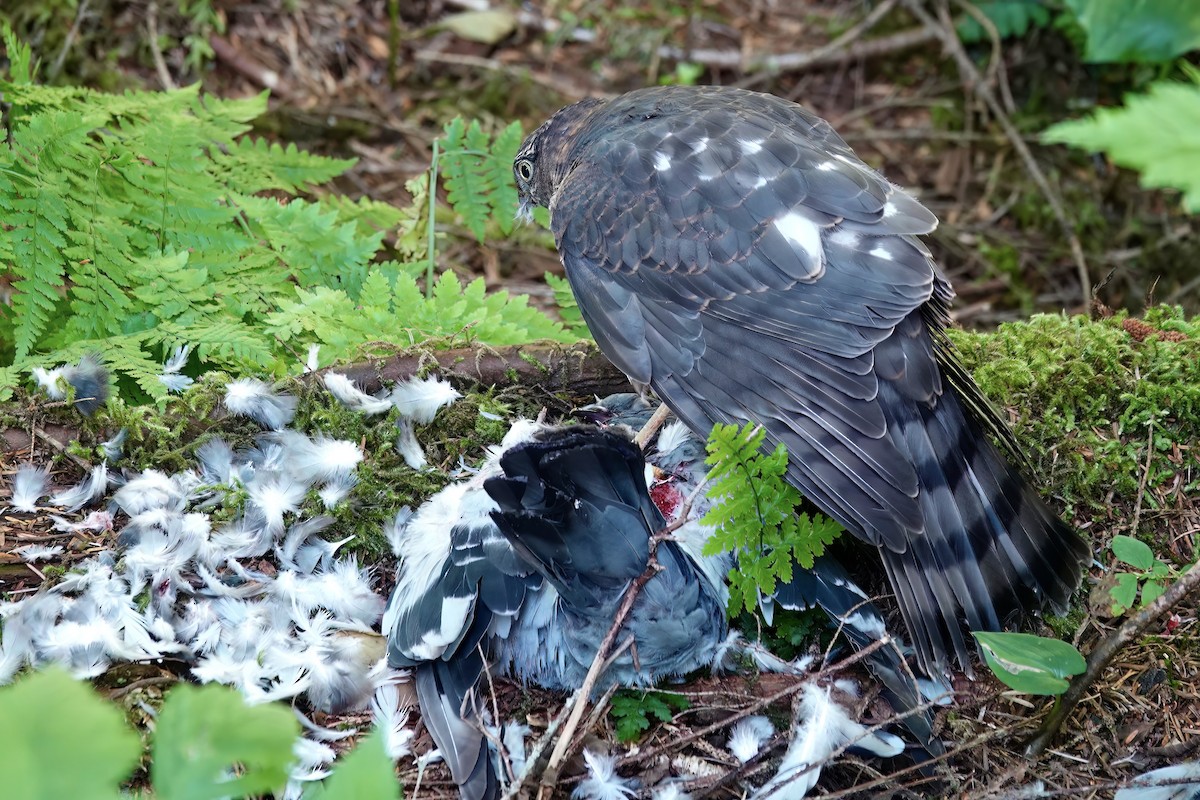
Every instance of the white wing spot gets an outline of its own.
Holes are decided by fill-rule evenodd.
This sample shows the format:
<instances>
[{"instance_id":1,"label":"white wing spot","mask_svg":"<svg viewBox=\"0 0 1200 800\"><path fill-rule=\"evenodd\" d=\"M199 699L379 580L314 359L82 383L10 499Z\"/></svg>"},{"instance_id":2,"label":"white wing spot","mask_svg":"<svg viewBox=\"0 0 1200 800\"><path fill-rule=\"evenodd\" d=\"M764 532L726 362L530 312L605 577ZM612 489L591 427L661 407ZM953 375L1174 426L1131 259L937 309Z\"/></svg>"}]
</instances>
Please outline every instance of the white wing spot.
<instances>
[{"instance_id":1,"label":"white wing spot","mask_svg":"<svg viewBox=\"0 0 1200 800\"><path fill-rule=\"evenodd\" d=\"M698 155L704 152L708 149L709 137L702 137L692 144L691 148L693 153Z\"/></svg>"},{"instance_id":2,"label":"white wing spot","mask_svg":"<svg viewBox=\"0 0 1200 800\"><path fill-rule=\"evenodd\" d=\"M759 176L756 180L753 187L755 189L759 189L765 186L769 182L764 176Z\"/></svg>"},{"instance_id":3,"label":"white wing spot","mask_svg":"<svg viewBox=\"0 0 1200 800\"><path fill-rule=\"evenodd\" d=\"M777 229L786 239L806 252L817 265L823 262L823 249L821 241L821 231L817 224L803 215L795 212L790 212L775 220L774 224Z\"/></svg>"},{"instance_id":4,"label":"white wing spot","mask_svg":"<svg viewBox=\"0 0 1200 800\"><path fill-rule=\"evenodd\" d=\"M738 142L740 148L744 154L751 155L760 152L762 149L762 141L760 140L755 141L739 139Z\"/></svg>"},{"instance_id":5,"label":"white wing spot","mask_svg":"<svg viewBox=\"0 0 1200 800\"><path fill-rule=\"evenodd\" d=\"M899 210L895 203L888 201L884 206L882 215L884 219L895 216L899 213Z\"/></svg>"},{"instance_id":6,"label":"white wing spot","mask_svg":"<svg viewBox=\"0 0 1200 800\"><path fill-rule=\"evenodd\" d=\"M890 251L881 246L877 246L868 252L873 256L879 259L887 261L893 261L894 257Z\"/></svg>"},{"instance_id":7,"label":"white wing spot","mask_svg":"<svg viewBox=\"0 0 1200 800\"><path fill-rule=\"evenodd\" d=\"M842 228L838 228L831 232L828 238L831 243L846 248L857 248L861 238L859 234L853 231Z\"/></svg>"},{"instance_id":8,"label":"white wing spot","mask_svg":"<svg viewBox=\"0 0 1200 800\"><path fill-rule=\"evenodd\" d=\"M713 180L718 177L716 173L703 172L698 175L699 179L704 182L708 182Z\"/></svg>"},{"instance_id":9,"label":"white wing spot","mask_svg":"<svg viewBox=\"0 0 1200 800\"><path fill-rule=\"evenodd\" d=\"M820 171L833 171L837 169L838 165L831 161L827 161L818 165L817 168Z\"/></svg>"},{"instance_id":10,"label":"white wing spot","mask_svg":"<svg viewBox=\"0 0 1200 800\"><path fill-rule=\"evenodd\" d=\"M671 167L671 162L669 156L662 152L656 152L654 156L654 166L657 171L661 172L669 170Z\"/></svg>"}]
</instances>

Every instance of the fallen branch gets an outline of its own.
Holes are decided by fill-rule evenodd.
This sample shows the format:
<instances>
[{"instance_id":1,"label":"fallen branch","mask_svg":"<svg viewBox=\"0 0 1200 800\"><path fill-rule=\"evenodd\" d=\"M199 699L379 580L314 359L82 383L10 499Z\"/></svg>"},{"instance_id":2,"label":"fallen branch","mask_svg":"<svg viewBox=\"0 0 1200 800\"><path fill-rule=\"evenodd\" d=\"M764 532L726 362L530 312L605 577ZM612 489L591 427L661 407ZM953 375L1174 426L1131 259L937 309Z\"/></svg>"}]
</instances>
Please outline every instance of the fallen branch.
<instances>
[{"instance_id":1,"label":"fallen branch","mask_svg":"<svg viewBox=\"0 0 1200 800\"><path fill-rule=\"evenodd\" d=\"M1162 614L1176 605L1200 586L1200 561L1193 565L1157 599L1128 619L1103 641L1088 655L1086 671L1075 677L1066 691L1055 703L1050 713L1025 748L1028 755L1037 756L1044 752L1063 723L1120 650L1140 635Z\"/></svg>"}]
</instances>

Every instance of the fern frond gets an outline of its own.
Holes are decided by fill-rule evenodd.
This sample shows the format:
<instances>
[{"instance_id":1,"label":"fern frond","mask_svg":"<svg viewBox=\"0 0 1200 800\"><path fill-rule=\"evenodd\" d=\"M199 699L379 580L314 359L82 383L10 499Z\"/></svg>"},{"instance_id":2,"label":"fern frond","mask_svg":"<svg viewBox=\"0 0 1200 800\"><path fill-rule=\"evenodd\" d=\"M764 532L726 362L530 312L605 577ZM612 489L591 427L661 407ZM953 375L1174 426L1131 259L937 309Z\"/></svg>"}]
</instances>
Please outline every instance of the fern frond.
<instances>
[{"instance_id":1,"label":"fern frond","mask_svg":"<svg viewBox=\"0 0 1200 800\"><path fill-rule=\"evenodd\" d=\"M285 147L259 138L245 137L237 140L223 152L214 155L214 162L237 174L237 184L243 193L252 194L267 190L281 190L294 193L309 191L317 185L325 183L349 169L356 163L357 159L334 159L314 155L299 149L293 142Z\"/></svg>"},{"instance_id":2,"label":"fern frond","mask_svg":"<svg viewBox=\"0 0 1200 800\"><path fill-rule=\"evenodd\" d=\"M519 122L513 122L495 136L489 148L489 156L484 165L492 187L489 199L492 215L505 237L512 233L516 219L518 196L512 165L523 138L523 132Z\"/></svg>"},{"instance_id":3,"label":"fern frond","mask_svg":"<svg viewBox=\"0 0 1200 800\"><path fill-rule=\"evenodd\" d=\"M789 456L782 442L770 453L762 450L766 434L761 426L748 424L740 428L735 425L715 425L708 442L706 462L711 466L707 495L715 501L701 521L716 530L703 549L707 555L734 551L738 560L737 567L730 572L730 614L754 610L760 595L771 595L779 583L792 581L794 562L811 569L813 561L840 532L840 525L825 517L814 518L795 512L802 499L801 494L785 480Z\"/></svg>"},{"instance_id":4,"label":"fern frond","mask_svg":"<svg viewBox=\"0 0 1200 800\"><path fill-rule=\"evenodd\" d=\"M490 198L493 188L494 168L489 166L489 140L476 119L466 126L461 118L456 118L446 125L439 166L447 192L447 198L453 210L463 218L464 223L480 243L484 241L487 221L492 209Z\"/></svg>"}]
</instances>

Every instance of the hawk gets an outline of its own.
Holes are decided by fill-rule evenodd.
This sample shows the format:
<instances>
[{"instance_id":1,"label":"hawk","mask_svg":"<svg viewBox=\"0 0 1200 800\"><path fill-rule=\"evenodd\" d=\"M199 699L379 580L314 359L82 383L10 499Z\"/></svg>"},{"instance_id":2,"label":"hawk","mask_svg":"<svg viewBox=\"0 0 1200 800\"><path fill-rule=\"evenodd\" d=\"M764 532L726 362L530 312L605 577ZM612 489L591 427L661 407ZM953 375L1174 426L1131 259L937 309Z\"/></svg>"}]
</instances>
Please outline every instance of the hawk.
<instances>
[{"instance_id":1,"label":"hawk","mask_svg":"<svg viewBox=\"0 0 1200 800\"><path fill-rule=\"evenodd\" d=\"M1010 432L959 364L944 334L954 290L919 237L935 229L936 216L859 159L829 124L794 103L769 95L722 87L655 87L606 100L589 99L560 110L525 140L513 163L522 209L546 205L564 269L589 329L603 353L639 387L649 386L697 435L706 436L715 423L762 424L770 449L783 442L791 456L787 478L812 502L858 537L877 547L924 669L945 672L953 659L970 670L963 623L973 630L997 630L1044 604L1063 609L1091 556L1086 542L1050 510L987 436L994 433L1013 459L1020 454Z\"/></svg>"}]
</instances>

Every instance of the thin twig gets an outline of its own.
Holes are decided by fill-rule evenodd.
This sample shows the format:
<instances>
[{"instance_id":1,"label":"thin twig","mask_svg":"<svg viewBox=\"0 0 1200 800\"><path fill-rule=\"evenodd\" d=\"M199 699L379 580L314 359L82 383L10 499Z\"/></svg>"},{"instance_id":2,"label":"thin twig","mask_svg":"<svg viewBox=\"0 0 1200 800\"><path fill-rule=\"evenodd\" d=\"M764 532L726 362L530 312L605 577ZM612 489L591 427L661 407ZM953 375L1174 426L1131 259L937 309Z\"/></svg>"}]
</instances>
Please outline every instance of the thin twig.
<instances>
[{"instance_id":1,"label":"thin twig","mask_svg":"<svg viewBox=\"0 0 1200 800\"><path fill-rule=\"evenodd\" d=\"M561 732L542 776L538 793L539 800L545 800L556 786L559 771L568 753L570 744L586 710L589 697L605 665L609 651L614 645L622 626L643 586L662 569L657 560L657 550L659 543L670 536L670 528L649 538L647 567L626 589L609 630L602 641L580 688L572 697L568 704L571 708L571 712Z\"/></svg>"},{"instance_id":2,"label":"thin twig","mask_svg":"<svg viewBox=\"0 0 1200 800\"><path fill-rule=\"evenodd\" d=\"M1048 181L1029 148L963 48L945 6L945 0L938 3L939 22L924 7L922 0L903 0L905 7L928 29L935 32L955 62L961 74L972 90L982 98L1022 160L1026 169L1046 200L1068 241L1079 279L1083 306L1089 309L1092 291L1088 267L1080 241L1060 199Z\"/></svg>"},{"instance_id":3,"label":"thin twig","mask_svg":"<svg viewBox=\"0 0 1200 800\"><path fill-rule=\"evenodd\" d=\"M146 23L150 50L158 76L165 90L173 90L177 88L163 57L158 41L157 16L158 9L157 2L151 2L147 9Z\"/></svg>"},{"instance_id":4,"label":"thin twig","mask_svg":"<svg viewBox=\"0 0 1200 800\"><path fill-rule=\"evenodd\" d=\"M1084 673L1075 677L1066 691L1056 702L1045 720L1026 748L1027 754L1035 756L1044 752L1063 723L1120 650L1131 641L1141 635L1146 628L1160 616L1180 602L1188 595L1200 587L1200 562L1196 562L1159 597L1136 614L1128 619L1094 649L1087 658L1087 667Z\"/></svg>"},{"instance_id":5,"label":"thin twig","mask_svg":"<svg viewBox=\"0 0 1200 800\"><path fill-rule=\"evenodd\" d=\"M46 74L46 78L51 81L60 73L68 53L76 39L82 22L86 14L90 0L82 0L78 7L72 24L66 35L53 64Z\"/></svg>"},{"instance_id":6,"label":"thin twig","mask_svg":"<svg viewBox=\"0 0 1200 800\"><path fill-rule=\"evenodd\" d=\"M1129 536L1136 536L1140 521L1147 482L1149 477L1154 449L1154 424L1155 418L1151 416L1148 425L1148 433L1147 452L1144 466L1136 497L1134 511L1129 532Z\"/></svg>"}]
</instances>

